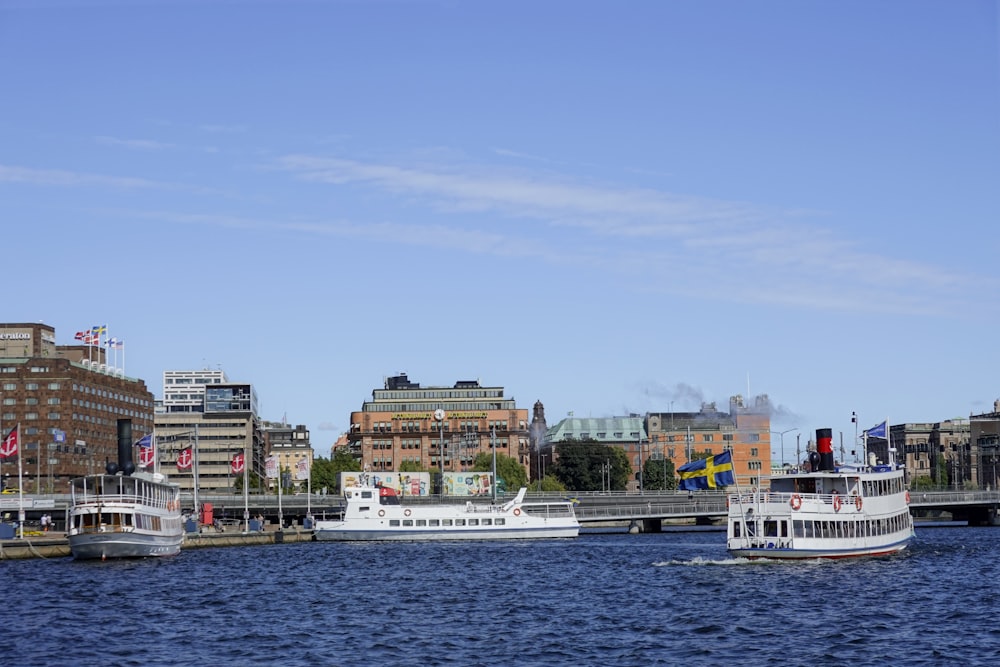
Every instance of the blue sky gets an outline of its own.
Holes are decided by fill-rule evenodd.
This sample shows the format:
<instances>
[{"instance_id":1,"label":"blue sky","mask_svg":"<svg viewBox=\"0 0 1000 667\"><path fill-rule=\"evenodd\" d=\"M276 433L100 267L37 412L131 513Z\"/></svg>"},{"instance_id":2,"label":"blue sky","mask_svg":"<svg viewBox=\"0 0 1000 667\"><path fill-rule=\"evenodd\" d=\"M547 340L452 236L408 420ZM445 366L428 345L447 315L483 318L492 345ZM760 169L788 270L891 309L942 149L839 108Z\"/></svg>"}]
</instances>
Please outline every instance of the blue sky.
<instances>
[{"instance_id":1,"label":"blue sky","mask_svg":"<svg viewBox=\"0 0 1000 667\"><path fill-rule=\"evenodd\" d=\"M810 435L823 426L853 438L852 410L865 428L881 421L936 421L990 411L999 393L997 347L1000 313L1000 31L997 2L760 0L703 2L205 1L0 1L0 208L5 274L3 322L45 321L67 345L81 328L103 323L125 342L125 367L160 396L164 369L219 368L257 388L264 417L308 425L322 454L385 376L403 372L427 387L471 379L502 387L525 409L542 400L550 425L564 417L697 410L705 400L726 408L730 395L767 393L775 407L772 428Z\"/></svg>"}]
</instances>

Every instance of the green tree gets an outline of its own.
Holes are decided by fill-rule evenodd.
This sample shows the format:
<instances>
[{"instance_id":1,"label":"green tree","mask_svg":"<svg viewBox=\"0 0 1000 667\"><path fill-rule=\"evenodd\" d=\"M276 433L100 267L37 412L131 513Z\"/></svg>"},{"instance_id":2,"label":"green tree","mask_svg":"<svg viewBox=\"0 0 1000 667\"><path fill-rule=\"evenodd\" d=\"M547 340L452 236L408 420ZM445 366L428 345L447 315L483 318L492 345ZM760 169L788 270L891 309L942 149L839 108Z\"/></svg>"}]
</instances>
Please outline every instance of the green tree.
<instances>
[{"instance_id":1,"label":"green tree","mask_svg":"<svg viewBox=\"0 0 1000 667\"><path fill-rule=\"evenodd\" d=\"M556 477L554 475L546 474L541 481L541 491L546 492L550 492L565 493L567 490L566 486Z\"/></svg>"},{"instance_id":2,"label":"green tree","mask_svg":"<svg viewBox=\"0 0 1000 667\"><path fill-rule=\"evenodd\" d=\"M527 485L527 476L522 465L514 458L498 452L496 456L497 477L499 481L503 483L502 487L498 486L498 490L502 488L509 492L513 492ZM493 468L493 454L486 452L481 452L475 457L472 467L472 471L479 472L491 472Z\"/></svg>"},{"instance_id":3,"label":"green tree","mask_svg":"<svg viewBox=\"0 0 1000 667\"><path fill-rule=\"evenodd\" d=\"M672 490L677 488L677 479L674 466L673 461L666 457L656 458L651 458L647 458L643 466L643 488L647 490Z\"/></svg>"},{"instance_id":4,"label":"green tree","mask_svg":"<svg viewBox=\"0 0 1000 667\"><path fill-rule=\"evenodd\" d=\"M339 493L339 481L341 472L354 472L360 470L360 463L352 454L345 449L340 449L335 452L332 459L326 459L322 457L314 457L312 467L310 472L313 491L317 492L326 487L328 493Z\"/></svg>"},{"instance_id":5,"label":"green tree","mask_svg":"<svg viewBox=\"0 0 1000 667\"><path fill-rule=\"evenodd\" d=\"M404 461L400 463L398 468L398 472L428 472L427 468L423 466L419 463L414 461Z\"/></svg>"},{"instance_id":6,"label":"green tree","mask_svg":"<svg viewBox=\"0 0 1000 667\"><path fill-rule=\"evenodd\" d=\"M607 489L610 476L610 490L624 490L631 477L631 467L628 456L622 448L603 445L592 439L586 440L568 440L557 445L558 459L549 472L559 479L567 489L579 491L597 491Z\"/></svg>"},{"instance_id":7,"label":"green tree","mask_svg":"<svg viewBox=\"0 0 1000 667\"><path fill-rule=\"evenodd\" d=\"M935 484L932 478L926 475L922 475L914 479L911 484L911 488L916 491L934 490Z\"/></svg>"}]
</instances>

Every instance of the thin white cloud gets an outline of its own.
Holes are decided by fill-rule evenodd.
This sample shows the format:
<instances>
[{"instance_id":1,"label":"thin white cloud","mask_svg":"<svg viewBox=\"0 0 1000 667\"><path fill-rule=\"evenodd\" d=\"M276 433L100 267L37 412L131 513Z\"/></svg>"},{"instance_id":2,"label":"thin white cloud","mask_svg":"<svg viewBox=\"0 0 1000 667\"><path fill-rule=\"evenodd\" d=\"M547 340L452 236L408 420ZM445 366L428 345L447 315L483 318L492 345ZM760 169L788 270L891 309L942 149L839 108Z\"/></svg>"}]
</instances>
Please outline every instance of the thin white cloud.
<instances>
[{"instance_id":1,"label":"thin white cloud","mask_svg":"<svg viewBox=\"0 0 1000 667\"><path fill-rule=\"evenodd\" d=\"M23 183L34 185L75 187L97 185L118 188L132 189L141 188L164 188L168 185L141 178L113 176L63 170L47 169L37 169L8 165L0 165L0 182Z\"/></svg>"},{"instance_id":2,"label":"thin white cloud","mask_svg":"<svg viewBox=\"0 0 1000 667\"><path fill-rule=\"evenodd\" d=\"M73 187L85 187L96 186L109 188L130 190L141 189L188 192L201 195L231 196L219 190L186 184L132 177L116 176L86 172L52 169L39 169L14 165L0 165L0 183L19 183L38 186Z\"/></svg>"},{"instance_id":3,"label":"thin white cloud","mask_svg":"<svg viewBox=\"0 0 1000 667\"><path fill-rule=\"evenodd\" d=\"M124 139L107 136L98 136L94 139L99 143L109 145L118 146L130 149L145 150L160 150L174 148L172 144L165 143L152 140L134 139Z\"/></svg>"},{"instance_id":4,"label":"thin white cloud","mask_svg":"<svg viewBox=\"0 0 1000 667\"><path fill-rule=\"evenodd\" d=\"M604 256L603 266L621 265L620 272L660 276L646 288L664 287L667 291L712 292L741 300L858 310L866 307L893 308L900 312L920 312L930 307L945 308L944 302L982 284L981 279L939 266L873 252L836 236L835 232L809 220L827 215L799 210L781 211L746 203L707 199L654 190L575 183L547 176L495 173L466 167L413 167L291 154L279 160L280 167L306 181L339 186L364 187L427 202L439 210L496 214L513 218L530 218L552 227L568 227L588 232L590 240L600 246L601 253L589 252L579 238L558 250L564 261L575 252ZM498 240L477 249L505 246ZM677 275L685 276L688 286L678 285Z\"/></svg>"}]
</instances>

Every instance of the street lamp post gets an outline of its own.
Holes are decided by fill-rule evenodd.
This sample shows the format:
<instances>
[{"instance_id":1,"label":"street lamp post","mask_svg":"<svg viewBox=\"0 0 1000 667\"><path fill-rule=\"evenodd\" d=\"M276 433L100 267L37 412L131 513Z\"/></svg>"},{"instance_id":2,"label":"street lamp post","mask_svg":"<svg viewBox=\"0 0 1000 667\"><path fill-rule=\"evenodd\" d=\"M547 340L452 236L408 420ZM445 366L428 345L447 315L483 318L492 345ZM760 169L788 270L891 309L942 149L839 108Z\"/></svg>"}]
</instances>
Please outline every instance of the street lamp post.
<instances>
[{"instance_id":1,"label":"street lamp post","mask_svg":"<svg viewBox=\"0 0 1000 667\"><path fill-rule=\"evenodd\" d=\"M774 431L770 431L770 433L779 435L781 446L781 455L780 464L783 469L784 465L784 453L783 438L784 434L799 430L796 428L792 428L784 431L778 432Z\"/></svg>"},{"instance_id":2,"label":"street lamp post","mask_svg":"<svg viewBox=\"0 0 1000 667\"><path fill-rule=\"evenodd\" d=\"M540 493L542 490L542 482L544 478L545 472L544 474L545 463L545 459L549 456L546 454L542 454L540 453L539 457L541 465L538 488Z\"/></svg>"}]
</instances>

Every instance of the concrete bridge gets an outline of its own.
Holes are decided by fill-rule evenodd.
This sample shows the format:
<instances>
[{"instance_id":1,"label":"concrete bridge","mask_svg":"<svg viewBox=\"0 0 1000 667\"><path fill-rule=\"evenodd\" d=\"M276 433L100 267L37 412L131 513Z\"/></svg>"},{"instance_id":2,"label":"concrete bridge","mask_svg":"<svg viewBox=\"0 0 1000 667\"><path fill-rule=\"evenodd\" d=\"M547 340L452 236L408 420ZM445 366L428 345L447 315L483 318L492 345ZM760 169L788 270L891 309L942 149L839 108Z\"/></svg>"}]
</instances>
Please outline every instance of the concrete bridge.
<instances>
[{"instance_id":1,"label":"concrete bridge","mask_svg":"<svg viewBox=\"0 0 1000 667\"><path fill-rule=\"evenodd\" d=\"M642 532L658 532L663 521L707 525L724 523L727 513L725 492L652 491L643 493L621 492L528 493L526 500L553 500L571 498L577 501L576 514L583 527L605 524L629 524L630 528ZM966 521L971 525L994 525L1000 515L1000 491L956 491L911 491L911 511L917 517L945 515L956 521ZM317 518L338 516L342 509L342 498L335 495L300 495L282 496L280 503L280 515L286 525L301 525L308 512ZM29 523L48 512L58 524L64 519L69 502L68 494L26 496L26 519ZM199 503L212 503L214 516L231 523L242 519L244 510L243 495L199 495ZM279 516L279 498L272 495L250 495L249 500L250 516L262 515L272 524L277 524ZM15 495L4 495L0 500L0 516L9 514L16 518L19 498ZM467 502L468 498L404 498L403 502ZM193 508L194 502L191 494L183 494L182 501L186 507Z\"/></svg>"}]
</instances>

